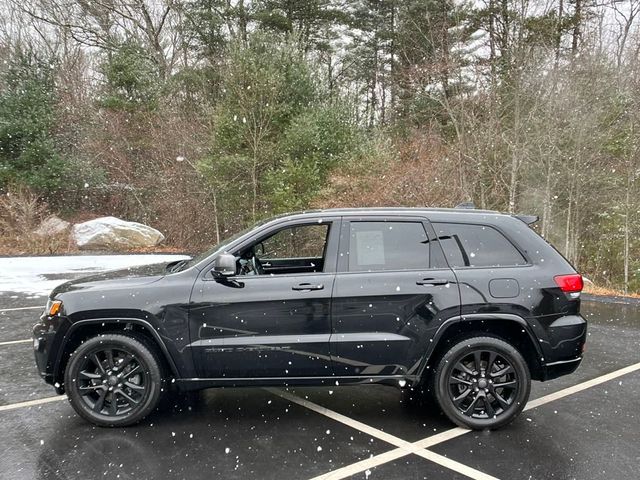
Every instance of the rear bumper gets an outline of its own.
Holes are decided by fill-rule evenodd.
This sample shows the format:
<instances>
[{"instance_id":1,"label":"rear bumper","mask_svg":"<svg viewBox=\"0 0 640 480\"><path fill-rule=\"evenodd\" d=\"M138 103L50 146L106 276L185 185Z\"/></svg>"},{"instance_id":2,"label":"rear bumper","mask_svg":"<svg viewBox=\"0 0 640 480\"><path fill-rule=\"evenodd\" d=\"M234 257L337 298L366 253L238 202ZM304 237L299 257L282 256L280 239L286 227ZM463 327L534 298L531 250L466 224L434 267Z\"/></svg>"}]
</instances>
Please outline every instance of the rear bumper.
<instances>
[{"instance_id":1,"label":"rear bumper","mask_svg":"<svg viewBox=\"0 0 640 480\"><path fill-rule=\"evenodd\" d=\"M542 380L548 380L572 373L576 370L582 361L586 339L587 331L587 322L580 314L563 316L557 319L550 324L547 329L549 350L542 366Z\"/></svg>"},{"instance_id":2,"label":"rear bumper","mask_svg":"<svg viewBox=\"0 0 640 480\"><path fill-rule=\"evenodd\" d=\"M582 356L577 358L544 364L542 368L542 381L552 380L561 376L573 373L579 366L583 358Z\"/></svg>"}]
</instances>

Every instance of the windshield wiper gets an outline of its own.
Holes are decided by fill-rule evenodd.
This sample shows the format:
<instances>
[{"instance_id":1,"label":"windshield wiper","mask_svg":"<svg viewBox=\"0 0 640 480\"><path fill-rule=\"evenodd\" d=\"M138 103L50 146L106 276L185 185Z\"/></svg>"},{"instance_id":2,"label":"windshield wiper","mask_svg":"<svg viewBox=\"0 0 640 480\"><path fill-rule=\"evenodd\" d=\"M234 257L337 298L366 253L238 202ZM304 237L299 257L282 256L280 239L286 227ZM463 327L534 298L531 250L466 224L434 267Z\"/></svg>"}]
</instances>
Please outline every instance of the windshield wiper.
<instances>
[{"instance_id":1,"label":"windshield wiper","mask_svg":"<svg viewBox=\"0 0 640 480\"><path fill-rule=\"evenodd\" d=\"M172 262L168 264L167 263L166 269L171 273L173 273L178 271L191 259L182 259L184 260L180 260Z\"/></svg>"}]
</instances>

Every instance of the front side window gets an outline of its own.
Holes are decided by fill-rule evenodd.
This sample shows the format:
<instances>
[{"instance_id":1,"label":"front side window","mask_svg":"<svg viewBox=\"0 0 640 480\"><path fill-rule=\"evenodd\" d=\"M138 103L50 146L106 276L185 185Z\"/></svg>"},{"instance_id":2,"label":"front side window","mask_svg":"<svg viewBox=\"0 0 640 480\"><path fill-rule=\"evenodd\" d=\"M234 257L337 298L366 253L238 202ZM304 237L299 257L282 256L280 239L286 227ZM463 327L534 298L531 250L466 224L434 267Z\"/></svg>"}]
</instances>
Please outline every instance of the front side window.
<instances>
[{"instance_id":1,"label":"front side window","mask_svg":"<svg viewBox=\"0 0 640 480\"><path fill-rule=\"evenodd\" d=\"M261 259L267 259L274 260L278 259L313 258L321 258L324 254L329 225L325 224L315 224L313 225L305 225L295 226L278 231L277 233L260 242L258 253Z\"/></svg>"},{"instance_id":2,"label":"front side window","mask_svg":"<svg viewBox=\"0 0 640 480\"><path fill-rule=\"evenodd\" d=\"M244 249L240 254L238 271L240 275L266 275L322 272L324 267L328 237L330 227L328 223L321 224L316 223L304 225L295 225L280 230Z\"/></svg>"},{"instance_id":3,"label":"front side window","mask_svg":"<svg viewBox=\"0 0 640 480\"><path fill-rule=\"evenodd\" d=\"M487 225L443 223L433 223L437 237L444 251L448 262L451 267L486 267L526 265L527 263L524 257L504 235L494 228Z\"/></svg>"},{"instance_id":4,"label":"front side window","mask_svg":"<svg viewBox=\"0 0 640 480\"><path fill-rule=\"evenodd\" d=\"M429 269L429 241L422 222L350 222L349 258L349 271L399 270L414 269Z\"/></svg>"}]
</instances>

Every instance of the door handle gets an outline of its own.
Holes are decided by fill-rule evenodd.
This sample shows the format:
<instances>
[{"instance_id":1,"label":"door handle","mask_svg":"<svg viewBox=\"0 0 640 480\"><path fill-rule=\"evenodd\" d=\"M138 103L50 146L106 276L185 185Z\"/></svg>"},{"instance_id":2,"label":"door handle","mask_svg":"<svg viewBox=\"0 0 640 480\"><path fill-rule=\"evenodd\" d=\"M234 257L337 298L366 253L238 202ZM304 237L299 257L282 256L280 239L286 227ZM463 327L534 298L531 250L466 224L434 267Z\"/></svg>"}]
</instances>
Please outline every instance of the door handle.
<instances>
[{"instance_id":1,"label":"door handle","mask_svg":"<svg viewBox=\"0 0 640 480\"><path fill-rule=\"evenodd\" d=\"M450 283L448 279L436 278L425 278L421 280L416 282L417 285L429 286L433 286L446 285Z\"/></svg>"},{"instance_id":2,"label":"door handle","mask_svg":"<svg viewBox=\"0 0 640 480\"><path fill-rule=\"evenodd\" d=\"M292 287L292 290L299 291L301 291L322 290L325 286L322 284L318 284L302 283L300 284Z\"/></svg>"}]
</instances>

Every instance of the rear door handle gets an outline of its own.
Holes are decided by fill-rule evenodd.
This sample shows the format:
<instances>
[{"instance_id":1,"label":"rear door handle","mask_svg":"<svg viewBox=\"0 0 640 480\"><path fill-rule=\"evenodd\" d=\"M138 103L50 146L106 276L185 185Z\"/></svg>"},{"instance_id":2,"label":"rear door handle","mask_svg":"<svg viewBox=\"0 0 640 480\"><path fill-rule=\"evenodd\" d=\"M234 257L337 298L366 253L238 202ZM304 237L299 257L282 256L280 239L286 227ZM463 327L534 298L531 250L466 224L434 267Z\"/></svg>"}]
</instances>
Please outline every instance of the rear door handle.
<instances>
[{"instance_id":1,"label":"rear door handle","mask_svg":"<svg viewBox=\"0 0 640 480\"><path fill-rule=\"evenodd\" d=\"M429 286L433 286L446 285L450 283L448 279L436 278L425 278L421 280L416 282L417 285Z\"/></svg>"},{"instance_id":2,"label":"rear door handle","mask_svg":"<svg viewBox=\"0 0 640 480\"><path fill-rule=\"evenodd\" d=\"M322 284L318 284L302 283L300 284L292 287L292 290L299 291L301 291L322 290L325 286Z\"/></svg>"}]
</instances>

